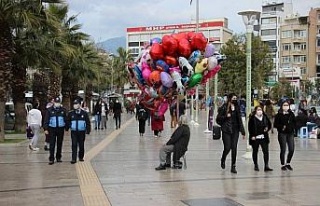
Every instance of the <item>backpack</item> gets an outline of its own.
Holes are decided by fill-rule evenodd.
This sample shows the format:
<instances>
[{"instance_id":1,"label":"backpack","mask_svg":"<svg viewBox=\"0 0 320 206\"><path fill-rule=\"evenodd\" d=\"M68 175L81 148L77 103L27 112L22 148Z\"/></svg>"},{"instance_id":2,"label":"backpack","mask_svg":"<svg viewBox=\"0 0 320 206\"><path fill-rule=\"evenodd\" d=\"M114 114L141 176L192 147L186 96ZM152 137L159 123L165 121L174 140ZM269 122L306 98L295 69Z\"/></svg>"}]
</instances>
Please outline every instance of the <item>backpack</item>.
<instances>
[{"instance_id":1,"label":"backpack","mask_svg":"<svg viewBox=\"0 0 320 206\"><path fill-rule=\"evenodd\" d=\"M147 120L148 116L148 115L145 109L139 109L138 112L138 120Z\"/></svg>"}]
</instances>

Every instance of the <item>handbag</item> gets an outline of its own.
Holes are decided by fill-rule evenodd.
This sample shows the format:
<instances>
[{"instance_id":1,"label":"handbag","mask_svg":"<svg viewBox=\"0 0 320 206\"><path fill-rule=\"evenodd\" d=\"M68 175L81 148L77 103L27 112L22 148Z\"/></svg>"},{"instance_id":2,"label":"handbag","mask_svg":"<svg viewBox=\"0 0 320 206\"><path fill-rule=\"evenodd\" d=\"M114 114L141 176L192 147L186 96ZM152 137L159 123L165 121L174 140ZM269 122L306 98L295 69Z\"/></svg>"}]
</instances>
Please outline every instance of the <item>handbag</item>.
<instances>
[{"instance_id":1,"label":"handbag","mask_svg":"<svg viewBox=\"0 0 320 206\"><path fill-rule=\"evenodd\" d=\"M27 139L32 139L34 135L31 128L29 127L31 126L27 126L26 129L26 135Z\"/></svg>"}]
</instances>

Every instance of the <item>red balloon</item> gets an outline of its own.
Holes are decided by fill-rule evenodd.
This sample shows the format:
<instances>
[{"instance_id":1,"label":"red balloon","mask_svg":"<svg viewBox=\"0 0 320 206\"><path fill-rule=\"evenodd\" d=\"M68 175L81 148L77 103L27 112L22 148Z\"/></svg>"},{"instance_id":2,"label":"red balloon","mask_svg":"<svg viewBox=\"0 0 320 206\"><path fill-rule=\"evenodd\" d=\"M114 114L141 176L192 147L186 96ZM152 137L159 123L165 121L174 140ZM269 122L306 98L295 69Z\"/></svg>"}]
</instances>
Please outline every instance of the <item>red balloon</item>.
<instances>
[{"instance_id":1,"label":"red balloon","mask_svg":"<svg viewBox=\"0 0 320 206\"><path fill-rule=\"evenodd\" d=\"M189 57L192 51L191 48L191 46L188 40L186 39L181 39L179 42L179 51L180 55L186 58L190 58Z\"/></svg>"},{"instance_id":2,"label":"red balloon","mask_svg":"<svg viewBox=\"0 0 320 206\"><path fill-rule=\"evenodd\" d=\"M204 33L195 33L195 34L191 39L191 46L193 50L197 50L204 51L206 47L207 43L207 39L206 38L203 34Z\"/></svg>"},{"instance_id":3,"label":"red balloon","mask_svg":"<svg viewBox=\"0 0 320 206\"><path fill-rule=\"evenodd\" d=\"M179 32L181 33L176 33L172 34L172 37L179 41L182 39L187 39L188 37L187 33L185 32Z\"/></svg>"},{"instance_id":4,"label":"red balloon","mask_svg":"<svg viewBox=\"0 0 320 206\"><path fill-rule=\"evenodd\" d=\"M187 35L187 39L190 40L192 39L195 34L195 32L191 31L192 32L188 32Z\"/></svg>"},{"instance_id":5,"label":"red balloon","mask_svg":"<svg viewBox=\"0 0 320 206\"><path fill-rule=\"evenodd\" d=\"M171 67L173 67L178 66L178 62L176 58L172 56L165 56L165 62Z\"/></svg>"},{"instance_id":6,"label":"red balloon","mask_svg":"<svg viewBox=\"0 0 320 206\"><path fill-rule=\"evenodd\" d=\"M164 52L165 53L169 55L173 55L177 52L178 46L178 42L175 38L170 35L164 35L162 39L162 44Z\"/></svg>"},{"instance_id":7,"label":"red balloon","mask_svg":"<svg viewBox=\"0 0 320 206\"><path fill-rule=\"evenodd\" d=\"M150 50L150 54L151 58L155 61L161 59L165 58L164 57L164 53L162 45L158 43L153 43Z\"/></svg>"}]
</instances>

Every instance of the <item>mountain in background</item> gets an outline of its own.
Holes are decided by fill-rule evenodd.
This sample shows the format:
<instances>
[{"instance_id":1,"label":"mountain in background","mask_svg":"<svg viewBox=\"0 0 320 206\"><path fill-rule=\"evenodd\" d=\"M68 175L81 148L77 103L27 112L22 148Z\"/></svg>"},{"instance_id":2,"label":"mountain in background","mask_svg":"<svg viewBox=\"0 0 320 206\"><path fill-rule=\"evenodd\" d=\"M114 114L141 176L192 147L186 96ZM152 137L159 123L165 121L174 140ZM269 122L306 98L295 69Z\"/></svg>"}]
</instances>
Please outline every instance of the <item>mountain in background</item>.
<instances>
[{"instance_id":1,"label":"mountain in background","mask_svg":"<svg viewBox=\"0 0 320 206\"><path fill-rule=\"evenodd\" d=\"M105 40L105 41L97 43L97 47L100 48L101 48L110 53L117 54L117 49L120 47L126 48L126 37L122 37L124 36L120 37L117 37Z\"/></svg>"}]
</instances>

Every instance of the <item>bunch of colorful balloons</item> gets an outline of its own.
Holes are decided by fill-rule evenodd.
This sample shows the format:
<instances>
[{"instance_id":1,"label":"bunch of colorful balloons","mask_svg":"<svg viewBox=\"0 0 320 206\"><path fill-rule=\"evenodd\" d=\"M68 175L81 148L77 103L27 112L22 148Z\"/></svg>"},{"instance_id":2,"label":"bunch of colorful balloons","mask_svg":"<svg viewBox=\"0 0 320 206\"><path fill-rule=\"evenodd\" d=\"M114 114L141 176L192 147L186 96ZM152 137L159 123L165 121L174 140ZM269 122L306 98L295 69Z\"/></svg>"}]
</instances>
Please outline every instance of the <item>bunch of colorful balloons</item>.
<instances>
[{"instance_id":1,"label":"bunch of colorful balloons","mask_svg":"<svg viewBox=\"0 0 320 206\"><path fill-rule=\"evenodd\" d=\"M184 94L184 93L192 90L196 85L205 83L217 73L221 68L221 63L226 57L215 51L214 45L210 43L207 43L207 39L202 33L190 32L182 32L169 35L165 35L161 38L155 38L151 39L149 44L145 48L139 55L135 62L129 64L128 69L131 83L137 84L141 91L140 100L142 102L151 110L159 110L159 108L168 108L162 104L167 104L170 99L177 94Z\"/></svg>"}]
</instances>

